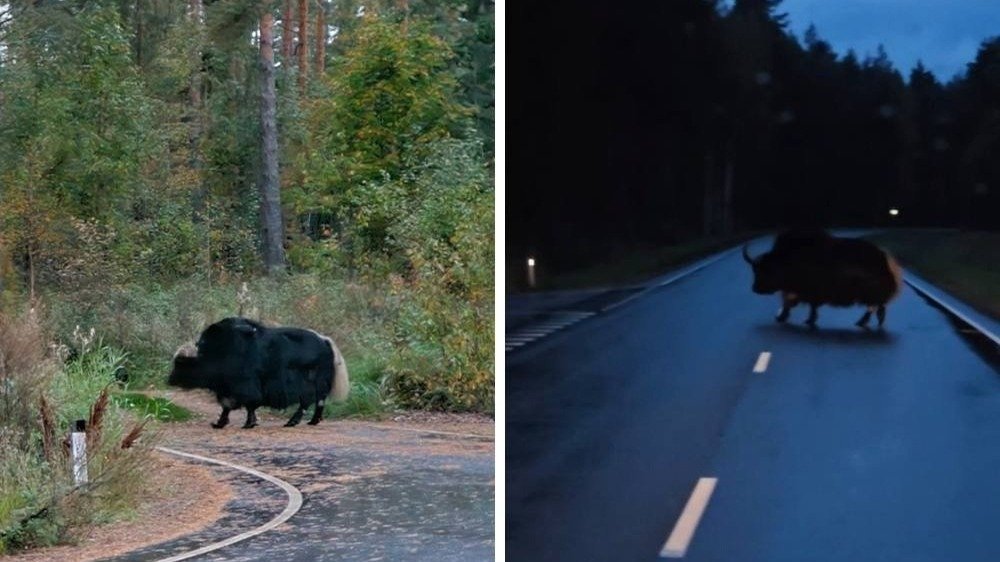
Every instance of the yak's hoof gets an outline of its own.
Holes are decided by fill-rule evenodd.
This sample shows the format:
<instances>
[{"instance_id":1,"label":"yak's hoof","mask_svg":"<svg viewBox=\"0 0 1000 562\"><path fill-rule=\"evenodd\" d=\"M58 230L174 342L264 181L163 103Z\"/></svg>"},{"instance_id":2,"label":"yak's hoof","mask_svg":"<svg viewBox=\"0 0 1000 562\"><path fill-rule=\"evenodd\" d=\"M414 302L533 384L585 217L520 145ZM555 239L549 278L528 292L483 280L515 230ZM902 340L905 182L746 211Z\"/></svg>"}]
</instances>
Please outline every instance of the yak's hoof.
<instances>
[{"instance_id":1,"label":"yak's hoof","mask_svg":"<svg viewBox=\"0 0 1000 562\"><path fill-rule=\"evenodd\" d=\"M215 429L220 429L224 428L227 424L223 423L212 422L211 427Z\"/></svg>"},{"instance_id":2,"label":"yak's hoof","mask_svg":"<svg viewBox=\"0 0 1000 562\"><path fill-rule=\"evenodd\" d=\"M244 424L242 427L242 429L251 429L258 426L257 422L252 424Z\"/></svg>"},{"instance_id":3,"label":"yak's hoof","mask_svg":"<svg viewBox=\"0 0 1000 562\"><path fill-rule=\"evenodd\" d=\"M290 421L289 421L284 424L284 427L293 427L297 426L299 422L295 421L296 422Z\"/></svg>"},{"instance_id":4,"label":"yak's hoof","mask_svg":"<svg viewBox=\"0 0 1000 562\"><path fill-rule=\"evenodd\" d=\"M309 425L316 425L318 424L320 420L311 420L306 423Z\"/></svg>"}]
</instances>

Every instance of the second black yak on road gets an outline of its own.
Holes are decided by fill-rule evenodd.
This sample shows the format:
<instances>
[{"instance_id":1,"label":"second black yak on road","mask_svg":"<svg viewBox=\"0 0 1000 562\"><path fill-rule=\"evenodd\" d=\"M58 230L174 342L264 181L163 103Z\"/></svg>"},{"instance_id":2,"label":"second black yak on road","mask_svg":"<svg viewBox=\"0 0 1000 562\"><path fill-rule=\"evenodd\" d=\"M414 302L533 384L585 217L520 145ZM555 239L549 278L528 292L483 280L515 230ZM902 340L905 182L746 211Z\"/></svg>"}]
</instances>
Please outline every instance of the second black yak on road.
<instances>
[{"instance_id":1,"label":"second black yak on road","mask_svg":"<svg viewBox=\"0 0 1000 562\"><path fill-rule=\"evenodd\" d=\"M821 305L848 306L860 303L868 308L856 324L866 328L873 311L877 314L879 328L884 324L887 303L897 295L901 286L901 270L895 260L887 253L870 242L859 239L834 237L823 231L801 230L781 233L776 238L771 250L755 258L750 257L746 244L743 248L743 257L752 266L754 275L753 292L760 294L771 294L781 291L782 307L776 319L780 322L787 321L791 308L802 302L810 305L810 313L806 323L813 327L817 319L817 308Z\"/></svg>"},{"instance_id":2,"label":"second black yak on road","mask_svg":"<svg viewBox=\"0 0 1000 562\"><path fill-rule=\"evenodd\" d=\"M346 399L349 389L348 371L343 357L331 339L310 330L288 327L268 327L249 319L234 317L216 322L203 331L197 343L184 345L175 354L168 384L186 389L203 388L213 392L222 409L219 419L212 426L220 429L228 424L230 410L246 407L247 413L244 429L257 426L256 409L263 406L281 409L297 403L299 407L285 425L294 426L300 422L306 409L314 403L314 414L308 423L315 426L321 420L326 397L331 396L336 400Z\"/></svg>"}]
</instances>

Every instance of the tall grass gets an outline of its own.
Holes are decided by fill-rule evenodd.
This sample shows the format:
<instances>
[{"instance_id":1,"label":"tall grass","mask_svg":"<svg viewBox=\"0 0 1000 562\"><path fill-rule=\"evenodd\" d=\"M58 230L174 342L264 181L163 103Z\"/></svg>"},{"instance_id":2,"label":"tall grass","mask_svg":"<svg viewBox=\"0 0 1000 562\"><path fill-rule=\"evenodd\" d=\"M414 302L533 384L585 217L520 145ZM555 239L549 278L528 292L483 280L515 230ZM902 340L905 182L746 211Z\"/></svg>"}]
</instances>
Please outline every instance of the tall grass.
<instances>
[{"instance_id":1,"label":"tall grass","mask_svg":"<svg viewBox=\"0 0 1000 562\"><path fill-rule=\"evenodd\" d=\"M130 390L163 388L175 350L193 339L208 325L227 316L243 315L269 323L310 328L332 337L347 359L352 388L347 403L329 405L330 416L375 416L399 407L429 407L443 409L492 411L492 292L486 305L446 298L442 292L416 295L414 289L399 281L381 286L336 280L314 274L298 274L276 280L265 278L222 284L192 278L169 286L135 285L108 288L97 301L82 300L76 295L50 294L51 316L57 332L68 338L78 323L102 326L104 341L129 353L118 376L126 380Z\"/></svg>"},{"instance_id":2,"label":"tall grass","mask_svg":"<svg viewBox=\"0 0 1000 562\"><path fill-rule=\"evenodd\" d=\"M109 393L117 384L116 376L125 361L125 354L94 340L92 333L81 338L77 330L78 355L69 361L63 347L50 345L37 311L33 309L15 316L0 315L0 452L0 553L32 546L53 544L68 539L73 530L122 515L134 505L138 492L145 484L143 466L148 463L149 447L134 444L137 422L131 420L109 400ZM89 485L75 486L71 479L67 449L61 443L74 419L88 419L88 459ZM127 448L122 448L125 437L131 439Z\"/></svg>"}]
</instances>

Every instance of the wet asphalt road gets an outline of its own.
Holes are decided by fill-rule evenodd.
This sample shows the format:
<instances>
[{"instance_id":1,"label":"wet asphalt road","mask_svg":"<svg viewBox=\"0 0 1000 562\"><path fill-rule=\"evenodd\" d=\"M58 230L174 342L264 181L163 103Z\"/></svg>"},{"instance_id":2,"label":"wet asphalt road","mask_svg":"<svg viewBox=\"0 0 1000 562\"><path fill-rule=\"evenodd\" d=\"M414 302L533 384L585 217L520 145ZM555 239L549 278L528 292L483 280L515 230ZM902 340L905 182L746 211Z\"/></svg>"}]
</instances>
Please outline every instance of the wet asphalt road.
<instances>
[{"instance_id":1,"label":"wet asphalt road","mask_svg":"<svg viewBox=\"0 0 1000 562\"><path fill-rule=\"evenodd\" d=\"M1000 376L996 346L974 346L950 319L907 286L889 307L886 330L866 332L852 326L863 310L821 307L817 331L802 326L808 308L795 308L789 325L776 324L777 298L751 294L751 271L735 252L678 282L643 293L620 294L617 298L638 297L608 311L597 293L532 297L508 301L508 330L525 332L567 311L594 314L506 353L506 551L508 560L654 561L700 477L717 477L717 485L683 559L695 561L1000 560ZM762 351L772 353L766 372L752 372ZM754 254L768 247L762 242L755 245Z\"/></svg>"},{"instance_id":2,"label":"wet asphalt road","mask_svg":"<svg viewBox=\"0 0 1000 562\"><path fill-rule=\"evenodd\" d=\"M301 510L279 528L194 559L220 562L281 560L286 562L343 561L389 561L404 560L446 562L486 561L494 558L494 468L491 438L468 439L415 432L388 432L380 430L348 429L329 424L315 428L252 430L229 429L209 434L215 441L200 438L199 433L177 435L169 445L191 452L245 465L282 478L300 490L304 498ZM278 487L245 473L210 465L214 474L234 487L234 498L226 505L223 518L198 533L135 551L106 562L141 562L158 560L228 538L266 523L285 508L288 496ZM326 432L349 433L350 442L330 442L314 436ZM219 446L220 437L229 436L240 443Z\"/></svg>"}]
</instances>

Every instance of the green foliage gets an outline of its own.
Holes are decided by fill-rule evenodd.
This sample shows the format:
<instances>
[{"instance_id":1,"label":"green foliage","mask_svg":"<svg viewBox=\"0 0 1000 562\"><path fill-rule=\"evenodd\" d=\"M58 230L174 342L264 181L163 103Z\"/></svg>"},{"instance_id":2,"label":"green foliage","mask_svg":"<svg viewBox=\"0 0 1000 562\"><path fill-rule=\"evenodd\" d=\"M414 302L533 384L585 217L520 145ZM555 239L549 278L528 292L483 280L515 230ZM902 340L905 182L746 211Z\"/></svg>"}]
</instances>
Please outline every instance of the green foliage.
<instances>
[{"instance_id":1,"label":"green foliage","mask_svg":"<svg viewBox=\"0 0 1000 562\"><path fill-rule=\"evenodd\" d=\"M133 392L117 393L111 399L120 408L132 410L141 417L148 417L163 422L180 422L190 420L194 416L190 411L162 397L151 397L144 394Z\"/></svg>"},{"instance_id":2,"label":"green foliage","mask_svg":"<svg viewBox=\"0 0 1000 562\"><path fill-rule=\"evenodd\" d=\"M426 21L418 19L398 20L369 15L353 30L343 57L330 76L331 97L310 102L307 123L311 132L303 189L292 191L292 206L299 212L336 212L340 229L333 238L306 243L290 252L294 265L335 274L347 266L361 271L368 283L379 286L389 277L394 349L387 364L388 388L392 399L399 406L468 410L491 410L493 398L493 221L493 196L487 152L470 127L470 109L461 104L451 50Z\"/></svg>"},{"instance_id":3,"label":"green foliage","mask_svg":"<svg viewBox=\"0 0 1000 562\"><path fill-rule=\"evenodd\" d=\"M152 102L144 93L141 81L130 60L129 43L113 8L93 5L87 7L70 19L59 17L55 9L38 9L12 29L9 48L15 55L5 68L2 87L17 96L18 101L3 113L3 128L17 133L2 136L6 156L4 164L13 168L23 167L37 159L45 163L39 177L62 204L79 213L104 218L141 179L141 167L157 145L149 139Z\"/></svg>"},{"instance_id":4,"label":"green foliage","mask_svg":"<svg viewBox=\"0 0 1000 562\"><path fill-rule=\"evenodd\" d=\"M489 408L492 400L492 157L475 130L492 103L492 10L482 4L412 2L405 11L390 1L367 5L367 16L356 18L357 2L336 5L328 12L340 32L329 46L330 73L298 92L296 61L282 61L278 81L288 253L296 275L280 281L254 280L259 269L258 182L260 151L258 50L251 39L261 5L241 0L205 3L205 20L195 21L181 4L154 0L142 3L88 2L27 6L6 26L9 56L0 61L0 90L6 102L0 117L0 147L7 157L0 165L0 273L45 298L55 336L69 342L77 325L102 326L105 346L67 365L72 381L53 383L65 415L77 415L108 372L74 373L86 361L112 367L132 389L161 386L174 349L212 321L239 312L286 324L306 325L331 333L361 367L349 403L332 408L340 415L370 415L391 407ZM413 366L407 366L410 353L423 356L413 376L421 390L397 395ZM233 303L241 281L248 280L253 302L244 306ZM444 401L421 398L446 388Z\"/></svg>"},{"instance_id":5,"label":"green foliage","mask_svg":"<svg viewBox=\"0 0 1000 562\"><path fill-rule=\"evenodd\" d=\"M446 43L432 34L426 23L420 21L394 22L369 14L355 31L344 56L330 74L331 98L314 100L309 106L310 152L306 155L304 188L290 194L292 207L299 213L312 210L335 211L351 223L351 236L367 251L384 248L387 229L401 209L389 213L389 207L406 194L401 192L385 193L370 182L400 181L406 173L407 164L426 156L433 142L447 137L460 126L469 111L456 101L457 82L448 67L452 54Z\"/></svg>"},{"instance_id":6,"label":"green foliage","mask_svg":"<svg viewBox=\"0 0 1000 562\"><path fill-rule=\"evenodd\" d=\"M69 427L74 420L88 418L95 399L105 388L117 386L119 374L125 364L126 354L99 341L91 348L84 348L83 353L73 360L66 363L59 375L53 378L48 393L53 402L59 405L57 417L61 427Z\"/></svg>"},{"instance_id":7,"label":"green foliage","mask_svg":"<svg viewBox=\"0 0 1000 562\"><path fill-rule=\"evenodd\" d=\"M407 406L486 411L492 410L494 382L493 365L493 193L489 170L481 164L481 145L475 141L446 140L436 143L429 157L411 167L412 181L408 188L412 198L407 214L396 217L389 232L402 247L410 265L406 279L394 287L401 311L396 334L400 345L391 367L393 386L401 403Z\"/></svg>"}]
</instances>

